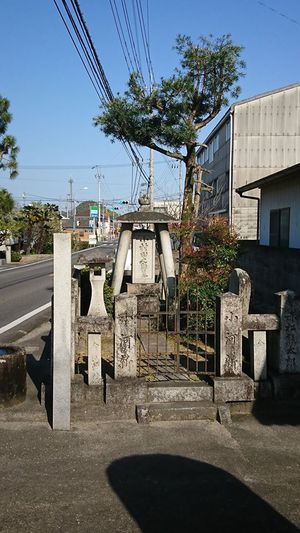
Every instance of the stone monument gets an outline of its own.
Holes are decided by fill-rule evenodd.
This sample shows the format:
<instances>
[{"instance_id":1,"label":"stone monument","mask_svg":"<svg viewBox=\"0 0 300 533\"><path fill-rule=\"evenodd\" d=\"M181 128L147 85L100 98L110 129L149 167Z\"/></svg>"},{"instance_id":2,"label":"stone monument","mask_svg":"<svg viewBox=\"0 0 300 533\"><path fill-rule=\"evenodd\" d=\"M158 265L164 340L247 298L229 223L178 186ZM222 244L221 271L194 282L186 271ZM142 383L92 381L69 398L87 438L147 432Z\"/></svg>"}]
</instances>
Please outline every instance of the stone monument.
<instances>
[{"instance_id":1,"label":"stone monument","mask_svg":"<svg viewBox=\"0 0 300 533\"><path fill-rule=\"evenodd\" d=\"M124 273L127 254L131 246L132 253L132 283L148 285L155 283L155 242L157 247L165 294L170 298L175 297L175 270L171 242L167 224L175 220L167 214L150 210L150 207L146 197L140 198L140 210L119 216L118 220L121 224L121 229L112 283L115 297L120 294Z\"/></svg>"}]
</instances>

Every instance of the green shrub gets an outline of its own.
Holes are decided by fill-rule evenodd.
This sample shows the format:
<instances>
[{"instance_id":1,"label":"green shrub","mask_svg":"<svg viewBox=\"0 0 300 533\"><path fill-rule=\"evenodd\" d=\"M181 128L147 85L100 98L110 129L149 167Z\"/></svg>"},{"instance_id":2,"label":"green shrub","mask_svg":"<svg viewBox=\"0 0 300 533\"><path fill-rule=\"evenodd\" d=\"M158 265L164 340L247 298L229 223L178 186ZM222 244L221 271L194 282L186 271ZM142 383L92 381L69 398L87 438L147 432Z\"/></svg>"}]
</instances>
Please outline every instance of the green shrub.
<instances>
[{"instance_id":1,"label":"green shrub","mask_svg":"<svg viewBox=\"0 0 300 533\"><path fill-rule=\"evenodd\" d=\"M14 262L20 262L22 258L22 256L20 252L13 250L11 252L11 261Z\"/></svg>"},{"instance_id":2,"label":"green shrub","mask_svg":"<svg viewBox=\"0 0 300 533\"><path fill-rule=\"evenodd\" d=\"M209 328L213 328L215 309L215 301L217 296L227 290L229 274L235 266L235 262L239 252L239 248L237 236L230 228L227 221L224 218L216 217L203 222L201 228L197 230L197 248L191 246L190 250L183 259L182 262L185 266L179 284L182 295L181 302L183 306L186 302L189 306L203 311L203 320Z\"/></svg>"},{"instance_id":3,"label":"green shrub","mask_svg":"<svg viewBox=\"0 0 300 533\"><path fill-rule=\"evenodd\" d=\"M89 242L85 241L80 241L78 237L78 235L74 234L72 236L72 250L75 251L80 251L89 248Z\"/></svg>"}]
</instances>

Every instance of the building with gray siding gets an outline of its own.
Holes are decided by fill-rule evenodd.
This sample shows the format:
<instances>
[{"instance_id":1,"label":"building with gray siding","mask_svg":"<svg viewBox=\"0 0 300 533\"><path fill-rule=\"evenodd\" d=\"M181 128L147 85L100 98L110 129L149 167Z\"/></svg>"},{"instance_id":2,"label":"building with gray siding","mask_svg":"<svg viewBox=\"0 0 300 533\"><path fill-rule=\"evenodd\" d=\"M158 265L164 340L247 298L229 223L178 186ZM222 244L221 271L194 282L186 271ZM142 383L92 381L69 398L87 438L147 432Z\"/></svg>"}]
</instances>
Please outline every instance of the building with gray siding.
<instances>
[{"instance_id":1,"label":"building with gray siding","mask_svg":"<svg viewBox=\"0 0 300 533\"><path fill-rule=\"evenodd\" d=\"M260 245L281 248L293 248L300 249L300 164L298 164L245 185L237 189L237 192L243 200L244 194L248 195L253 189L260 189L259 213L258 216L259 238Z\"/></svg>"},{"instance_id":2,"label":"building with gray siding","mask_svg":"<svg viewBox=\"0 0 300 533\"><path fill-rule=\"evenodd\" d=\"M300 82L289 86L270 91L236 103L232 105L206 139L198 152L198 161L204 169L201 181L209 187L203 186L201 196L201 210L204 215L215 215L219 214L226 217L242 239L257 239L257 209L258 201L245 198L241 199L236 189L271 174L296 164L300 162ZM260 189L254 189L249 192L249 196L260 198Z\"/></svg>"}]
</instances>

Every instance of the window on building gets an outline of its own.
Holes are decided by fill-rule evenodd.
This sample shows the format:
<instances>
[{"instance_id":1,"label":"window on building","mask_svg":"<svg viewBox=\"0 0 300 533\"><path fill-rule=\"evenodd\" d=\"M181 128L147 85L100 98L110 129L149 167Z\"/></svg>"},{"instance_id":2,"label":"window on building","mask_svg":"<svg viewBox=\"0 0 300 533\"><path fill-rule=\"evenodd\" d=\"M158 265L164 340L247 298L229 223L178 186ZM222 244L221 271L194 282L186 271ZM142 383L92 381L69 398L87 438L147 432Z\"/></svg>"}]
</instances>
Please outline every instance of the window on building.
<instances>
[{"instance_id":1,"label":"window on building","mask_svg":"<svg viewBox=\"0 0 300 533\"><path fill-rule=\"evenodd\" d=\"M215 154L219 149L219 134L218 134L214 137L213 142L213 153Z\"/></svg>"},{"instance_id":2,"label":"window on building","mask_svg":"<svg viewBox=\"0 0 300 533\"><path fill-rule=\"evenodd\" d=\"M226 128L225 133L225 138L227 142L230 138L231 132L231 126L230 121L229 119L226 123L225 128Z\"/></svg>"},{"instance_id":3,"label":"window on building","mask_svg":"<svg viewBox=\"0 0 300 533\"><path fill-rule=\"evenodd\" d=\"M210 164L213 160L213 154L214 156L213 149L213 142L210 142L208 148L208 160Z\"/></svg>"},{"instance_id":4,"label":"window on building","mask_svg":"<svg viewBox=\"0 0 300 533\"><path fill-rule=\"evenodd\" d=\"M285 247L289 247L289 240L290 218L290 208L286 208L282 209L270 210L270 229L269 244L270 246Z\"/></svg>"},{"instance_id":5,"label":"window on building","mask_svg":"<svg viewBox=\"0 0 300 533\"><path fill-rule=\"evenodd\" d=\"M225 190L226 192L229 188L229 171L226 171L225 176L224 192Z\"/></svg>"},{"instance_id":6,"label":"window on building","mask_svg":"<svg viewBox=\"0 0 300 533\"><path fill-rule=\"evenodd\" d=\"M209 153L207 152L209 152L208 148L205 148L204 151L204 162L205 162L207 161L209 157Z\"/></svg>"},{"instance_id":7,"label":"window on building","mask_svg":"<svg viewBox=\"0 0 300 533\"><path fill-rule=\"evenodd\" d=\"M200 165L203 165L205 160L205 149L203 149L200 153L199 161Z\"/></svg>"}]
</instances>

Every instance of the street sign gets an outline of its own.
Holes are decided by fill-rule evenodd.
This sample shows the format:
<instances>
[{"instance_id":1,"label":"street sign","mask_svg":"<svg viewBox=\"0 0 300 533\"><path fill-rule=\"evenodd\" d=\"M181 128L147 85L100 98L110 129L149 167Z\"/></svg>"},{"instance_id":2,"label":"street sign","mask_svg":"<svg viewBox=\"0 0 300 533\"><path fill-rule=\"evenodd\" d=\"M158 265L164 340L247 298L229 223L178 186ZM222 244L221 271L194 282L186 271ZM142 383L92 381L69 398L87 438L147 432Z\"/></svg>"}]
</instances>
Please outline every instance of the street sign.
<instances>
[{"instance_id":1,"label":"street sign","mask_svg":"<svg viewBox=\"0 0 300 533\"><path fill-rule=\"evenodd\" d=\"M98 207L96 206L90 206L90 217L93 218L91 217L97 218L98 216Z\"/></svg>"},{"instance_id":2,"label":"street sign","mask_svg":"<svg viewBox=\"0 0 300 533\"><path fill-rule=\"evenodd\" d=\"M97 243L97 238L95 234L90 234L89 237L89 245L96 245Z\"/></svg>"}]
</instances>

